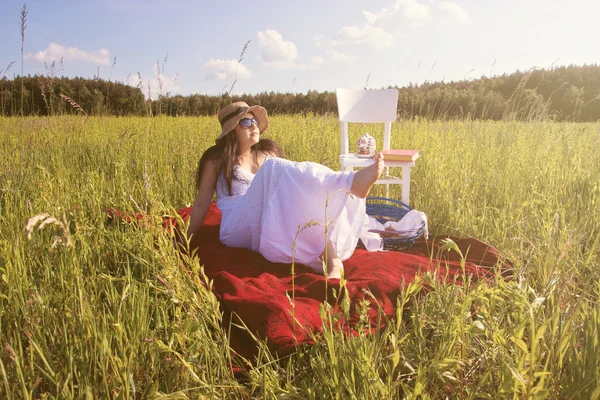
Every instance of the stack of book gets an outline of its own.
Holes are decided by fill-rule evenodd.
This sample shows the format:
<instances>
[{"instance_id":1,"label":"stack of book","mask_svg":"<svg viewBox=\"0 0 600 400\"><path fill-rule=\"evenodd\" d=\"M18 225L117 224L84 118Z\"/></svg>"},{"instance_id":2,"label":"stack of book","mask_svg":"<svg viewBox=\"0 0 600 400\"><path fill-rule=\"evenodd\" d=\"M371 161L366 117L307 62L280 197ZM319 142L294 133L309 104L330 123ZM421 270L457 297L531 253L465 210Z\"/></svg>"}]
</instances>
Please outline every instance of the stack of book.
<instances>
[{"instance_id":1,"label":"stack of book","mask_svg":"<svg viewBox=\"0 0 600 400\"><path fill-rule=\"evenodd\" d=\"M381 150L384 156L384 160L391 161L399 161L412 162L416 160L419 156L419 151L417 150L389 149L391 150Z\"/></svg>"}]
</instances>

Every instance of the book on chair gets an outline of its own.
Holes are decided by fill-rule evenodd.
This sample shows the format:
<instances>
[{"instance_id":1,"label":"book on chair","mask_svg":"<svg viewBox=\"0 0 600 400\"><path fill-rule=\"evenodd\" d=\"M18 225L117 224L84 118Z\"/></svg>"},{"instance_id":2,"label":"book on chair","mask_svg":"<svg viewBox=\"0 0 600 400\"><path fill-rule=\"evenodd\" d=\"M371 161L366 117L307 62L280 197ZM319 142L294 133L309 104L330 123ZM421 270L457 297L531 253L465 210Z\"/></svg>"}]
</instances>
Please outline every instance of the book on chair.
<instances>
[{"instance_id":1,"label":"book on chair","mask_svg":"<svg viewBox=\"0 0 600 400\"><path fill-rule=\"evenodd\" d=\"M393 161L402 161L411 162L416 160L419 156L419 151L417 150L393 149L388 150L381 150L384 156L384 160Z\"/></svg>"}]
</instances>

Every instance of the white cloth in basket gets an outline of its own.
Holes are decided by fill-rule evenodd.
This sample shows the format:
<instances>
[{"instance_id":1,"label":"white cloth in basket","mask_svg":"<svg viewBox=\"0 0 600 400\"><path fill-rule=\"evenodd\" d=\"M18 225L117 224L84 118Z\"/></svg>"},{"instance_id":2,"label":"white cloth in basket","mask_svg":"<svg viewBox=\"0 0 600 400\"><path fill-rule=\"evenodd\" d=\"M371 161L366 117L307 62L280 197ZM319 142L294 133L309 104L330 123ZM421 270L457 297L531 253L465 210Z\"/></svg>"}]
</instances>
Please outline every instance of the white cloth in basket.
<instances>
[{"instance_id":1,"label":"white cloth in basket","mask_svg":"<svg viewBox=\"0 0 600 400\"><path fill-rule=\"evenodd\" d=\"M369 216L368 229L368 235L364 234L360 237L363 243L368 250L375 250L378 245L383 249L383 239L378 235L384 233L389 234L393 233L395 238L408 238L413 237L423 226L423 231L422 235L427 239L429 238L427 217L425 213L413 209L409 211L398 221L388 221L383 224Z\"/></svg>"},{"instance_id":2,"label":"white cloth in basket","mask_svg":"<svg viewBox=\"0 0 600 400\"><path fill-rule=\"evenodd\" d=\"M326 243L326 230L342 261L348 259L354 251L361 234L367 233L366 200L349 194L355 172L336 172L325 166L310 162L294 162L279 158L268 158L255 175L237 165L230 196L222 173L217 180L217 205L222 214L220 233L220 241L229 247L241 247L260 252L270 262L290 263L293 257L296 263L307 265L318 272L322 272L322 262L320 258Z\"/></svg>"},{"instance_id":3,"label":"white cloth in basket","mask_svg":"<svg viewBox=\"0 0 600 400\"><path fill-rule=\"evenodd\" d=\"M419 229L423 224L423 236L428 240L428 226L427 217L424 212L418 211L413 209L409 211L398 221L388 221L384 224L384 228L390 228L396 231L400 232L404 232L411 233L406 236L408 236Z\"/></svg>"}]
</instances>

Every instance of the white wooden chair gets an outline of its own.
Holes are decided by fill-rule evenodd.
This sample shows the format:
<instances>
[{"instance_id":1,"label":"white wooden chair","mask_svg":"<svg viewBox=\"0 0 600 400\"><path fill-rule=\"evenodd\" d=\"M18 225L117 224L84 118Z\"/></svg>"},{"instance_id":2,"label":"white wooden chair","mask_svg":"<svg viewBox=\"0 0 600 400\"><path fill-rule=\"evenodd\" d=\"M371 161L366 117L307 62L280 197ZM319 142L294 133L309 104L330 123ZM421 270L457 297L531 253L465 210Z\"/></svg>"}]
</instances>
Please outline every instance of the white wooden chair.
<instances>
[{"instance_id":1,"label":"white wooden chair","mask_svg":"<svg viewBox=\"0 0 600 400\"><path fill-rule=\"evenodd\" d=\"M349 151L348 134L348 123L384 123L384 137L383 146L378 148L377 151L390 149L391 137L391 125L396 119L397 115L398 93L397 89L371 90L338 89L336 93L339 117L341 128L341 153L339 157L341 171L351 171L357 167L365 167L373 163L372 159L359 158L354 153L354 143L352 152ZM415 166L415 162L388 161L384 159L385 167L384 174L375 184L402 184L402 202L408 205L409 201L411 168ZM389 167L398 167L402 169L402 177L398 178L389 175Z\"/></svg>"}]
</instances>

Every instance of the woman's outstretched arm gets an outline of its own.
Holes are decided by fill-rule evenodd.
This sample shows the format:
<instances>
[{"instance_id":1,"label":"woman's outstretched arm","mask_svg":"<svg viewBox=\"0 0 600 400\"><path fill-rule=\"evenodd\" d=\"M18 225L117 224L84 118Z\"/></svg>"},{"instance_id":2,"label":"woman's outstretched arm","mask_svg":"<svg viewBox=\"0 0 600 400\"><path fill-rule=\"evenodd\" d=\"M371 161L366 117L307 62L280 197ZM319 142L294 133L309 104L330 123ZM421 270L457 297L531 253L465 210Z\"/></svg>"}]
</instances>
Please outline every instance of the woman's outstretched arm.
<instances>
[{"instance_id":1,"label":"woman's outstretched arm","mask_svg":"<svg viewBox=\"0 0 600 400\"><path fill-rule=\"evenodd\" d=\"M188 237L198 232L205 218L213 198L213 196L218 176L218 170L215 162L209 159L205 161L205 162L199 187L191 212L189 225L187 233Z\"/></svg>"}]
</instances>

